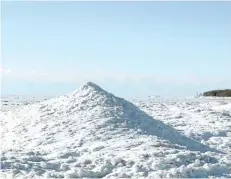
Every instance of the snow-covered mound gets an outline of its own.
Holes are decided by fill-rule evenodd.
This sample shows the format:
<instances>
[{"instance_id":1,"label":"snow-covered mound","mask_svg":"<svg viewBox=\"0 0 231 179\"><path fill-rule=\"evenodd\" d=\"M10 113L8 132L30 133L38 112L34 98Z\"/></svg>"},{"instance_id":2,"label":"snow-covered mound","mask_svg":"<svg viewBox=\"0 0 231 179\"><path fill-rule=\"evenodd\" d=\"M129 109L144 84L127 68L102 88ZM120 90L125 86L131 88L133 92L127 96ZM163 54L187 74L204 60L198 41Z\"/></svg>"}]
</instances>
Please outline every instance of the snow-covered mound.
<instances>
[{"instance_id":1,"label":"snow-covered mound","mask_svg":"<svg viewBox=\"0 0 231 179\"><path fill-rule=\"evenodd\" d=\"M209 147L184 136L171 127L158 120L154 119L131 103L121 98L119 98L105 91L93 83L89 82L76 91L64 96L36 104L30 105L1 114L1 142L2 146L1 163L1 177L9 176L34 178L45 177L68 177L66 178L89 177L91 178L100 177L190 177L228 176L229 166L225 165L225 160L222 164L215 158L223 154L209 148Z\"/></svg>"}]
</instances>

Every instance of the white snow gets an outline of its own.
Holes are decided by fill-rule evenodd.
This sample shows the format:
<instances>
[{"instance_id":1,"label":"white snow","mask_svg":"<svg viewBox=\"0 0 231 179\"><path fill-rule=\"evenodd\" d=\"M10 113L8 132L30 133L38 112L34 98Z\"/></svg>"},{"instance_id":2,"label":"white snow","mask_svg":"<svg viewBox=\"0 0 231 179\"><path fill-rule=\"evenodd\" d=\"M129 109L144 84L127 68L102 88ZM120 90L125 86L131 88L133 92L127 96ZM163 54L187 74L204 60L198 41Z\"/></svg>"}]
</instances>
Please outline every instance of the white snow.
<instances>
[{"instance_id":1,"label":"white snow","mask_svg":"<svg viewBox=\"0 0 231 179\"><path fill-rule=\"evenodd\" d=\"M231 120L229 102L219 103L212 103L206 99L193 99L163 100L159 97L143 101L133 101L137 106L121 98L115 97L89 81L79 89L64 96L6 111L0 112L1 132L1 172L0 177L27 178L96 178L100 177L109 178L130 178L185 177L231 177Z\"/></svg>"},{"instance_id":2,"label":"white snow","mask_svg":"<svg viewBox=\"0 0 231 179\"><path fill-rule=\"evenodd\" d=\"M32 96L20 95L22 96L10 95L0 96L0 110L2 111L6 111L14 109L22 106L31 104L36 103L42 101L44 101L51 98L51 96L35 96L37 97Z\"/></svg>"}]
</instances>

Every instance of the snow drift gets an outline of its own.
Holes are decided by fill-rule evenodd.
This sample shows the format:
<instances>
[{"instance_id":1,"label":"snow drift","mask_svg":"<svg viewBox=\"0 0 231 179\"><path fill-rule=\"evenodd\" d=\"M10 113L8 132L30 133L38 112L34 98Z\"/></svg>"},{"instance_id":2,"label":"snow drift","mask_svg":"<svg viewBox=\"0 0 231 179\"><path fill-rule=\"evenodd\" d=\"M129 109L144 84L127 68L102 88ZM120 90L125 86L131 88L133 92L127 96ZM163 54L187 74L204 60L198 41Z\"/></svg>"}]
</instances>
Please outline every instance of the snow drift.
<instances>
[{"instance_id":1,"label":"snow drift","mask_svg":"<svg viewBox=\"0 0 231 179\"><path fill-rule=\"evenodd\" d=\"M2 171L1 176L26 177L30 178L47 177L65 177L69 178L74 177L142 177L165 177L169 176L176 177L195 177L199 176L206 177L214 174L212 169L205 169L204 165L209 163L220 175L221 169L224 174L228 169L217 163L217 159L208 155L208 153L217 152L210 149L209 147L184 136L171 127L160 121L154 119L131 103L121 98L116 97L90 82L88 82L79 89L67 95L36 104L31 105L2 114L1 121L2 130L1 133L2 144L1 167ZM182 166L187 166L188 168L182 169Z\"/></svg>"}]
</instances>

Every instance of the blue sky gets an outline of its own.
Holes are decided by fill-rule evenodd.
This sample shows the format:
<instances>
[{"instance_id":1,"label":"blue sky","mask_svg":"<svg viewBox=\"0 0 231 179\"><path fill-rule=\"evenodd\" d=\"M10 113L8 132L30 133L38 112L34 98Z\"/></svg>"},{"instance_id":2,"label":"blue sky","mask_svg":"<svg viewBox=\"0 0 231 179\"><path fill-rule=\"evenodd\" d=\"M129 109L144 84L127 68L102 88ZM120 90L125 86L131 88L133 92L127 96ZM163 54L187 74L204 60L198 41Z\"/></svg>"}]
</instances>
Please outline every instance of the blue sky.
<instances>
[{"instance_id":1,"label":"blue sky","mask_svg":"<svg viewBox=\"0 0 231 179\"><path fill-rule=\"evenodd\" d=\"M64 94L78 87L88 81L93 81L112 93L125 97L157 94L164 95L194 95L198 92L215 88L231 88L231 2L154 2L2 2L2 53L1 70L2 94L55 95Z\"/></svg>"}]
</instances>

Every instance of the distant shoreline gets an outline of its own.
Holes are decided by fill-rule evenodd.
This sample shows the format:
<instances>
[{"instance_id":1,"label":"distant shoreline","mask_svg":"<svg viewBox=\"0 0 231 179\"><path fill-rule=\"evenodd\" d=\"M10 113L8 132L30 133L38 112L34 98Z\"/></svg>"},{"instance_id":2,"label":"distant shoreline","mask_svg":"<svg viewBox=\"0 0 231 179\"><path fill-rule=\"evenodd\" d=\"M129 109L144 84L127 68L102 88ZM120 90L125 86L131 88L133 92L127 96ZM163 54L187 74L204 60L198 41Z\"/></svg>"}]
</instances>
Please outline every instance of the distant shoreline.
<instances>
[{"instance_id":1,"label":"distant shoreline","mask_svg":"<svg viewBox=\"0 0 231 179\"><path fill-rule=\"evenodd\" d=\"M215 90L204 92L203 95L205 97L231 97L231 90L230 89L227 89L223 90Z\"/></svg>"}]
</instances>

